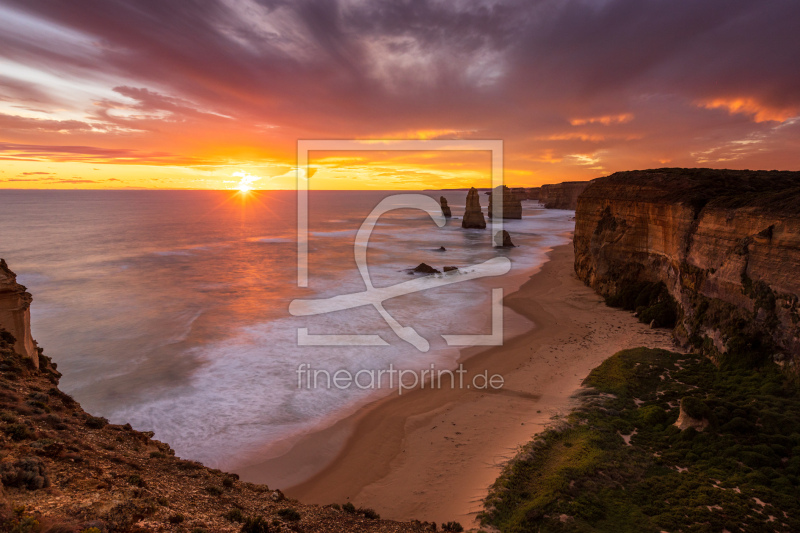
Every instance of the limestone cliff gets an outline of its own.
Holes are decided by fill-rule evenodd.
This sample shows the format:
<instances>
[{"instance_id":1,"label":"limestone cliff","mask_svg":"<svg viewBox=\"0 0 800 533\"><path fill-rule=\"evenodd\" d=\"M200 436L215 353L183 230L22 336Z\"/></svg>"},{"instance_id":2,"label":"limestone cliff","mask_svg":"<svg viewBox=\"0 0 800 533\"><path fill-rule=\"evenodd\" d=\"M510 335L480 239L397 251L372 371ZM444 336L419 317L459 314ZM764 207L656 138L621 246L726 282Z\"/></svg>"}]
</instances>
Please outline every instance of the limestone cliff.
<instances>
[{"instance_id":1,"label":"limestone cliff","mask_svg":"<svg viewBox=\"0 0 800 533\"><path fill-rule=\"evenodd\" d=\"M510 189L506 186L498 186L499 192L502 196L502 219L522 219L522 212L521 199L519 193ZM497 188L489 196L488 218L492 218L494 214L493 211L493 201Z\"/></svg>"},{"instance_id":2,"label":"limestone cliff","mask_svg":"<svg viewBox=\"0 0 800 533\"><path fill-rule=\"evenodd\" d=\"M565 182L557 184L550 184L544 185L539 189L538 199L547 209L558 209L575 210L577 207L577 201L579 196L588 186L589 182L579 182Z\"/></svg>"},{"instance_id":3,"label":"limestone cliff","mask_svg":"<svg viewBox=\"0 0 800 533\"><path fill-rule=\"evenodd\" d=\"M800 316L798 312L800 257L800 172L735 171L704 169L661 169L644 171L622 172L592 181L578 200L574 241L576 273L582 280L610 299L639 282L663 283L678 305L676 336L682 342L717 357L729 354L771 357L794 368L800 359Z\"/></svg>"},{"instance_id":4,"label":"limestone cliff","mask_svg":"<svg viewBox=\"0 0 800 533\"><path fill-rule=\"evenodd\" d=\"M31 359L35 367L38 367L38 352L36 343L31 336L30 323L30 305L33 297L27 292L26 288L16 282L16 276L8 267L4 259L0 259L0 327L11 333L16 340L13 347L17 353Z\"/></svg>"},{"instance_id":5,"label":"limestone cliff","mask_svg":"<svg viewBox=\"0 0 800 533\"><path fill-rule=\"evenodd\" d=\"M470 228L485 229L486 225L486 222L480 206L480 199L478 191L474 187L469 190L467 195L465 212L462 221L462 228Z\"/></svg>"}]
</instances>

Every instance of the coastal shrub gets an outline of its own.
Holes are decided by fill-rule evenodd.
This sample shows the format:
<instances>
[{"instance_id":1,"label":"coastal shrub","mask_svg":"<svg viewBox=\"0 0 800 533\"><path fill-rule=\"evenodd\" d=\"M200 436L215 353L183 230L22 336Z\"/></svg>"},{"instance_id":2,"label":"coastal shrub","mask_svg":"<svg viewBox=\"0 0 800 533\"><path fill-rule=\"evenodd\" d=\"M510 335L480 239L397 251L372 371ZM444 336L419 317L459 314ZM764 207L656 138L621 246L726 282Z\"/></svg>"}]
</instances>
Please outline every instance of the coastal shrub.
<instances>
[{"instance_id":1,"label":"coastal shrub","mask_svg":"<svg viewBox=\"0 0 800 533\"><path fill-rule=\"evenodd\" d=\"M134 474L135 475L130 475L127 479L128 483L131 485L138 487L145 487L146 485L145 481L139 476Z\"/></svg>"},{"instance_id":2,"label":"coastal shrub","mask_svg":"<svg viewBox=\"0 0 800 533\"><path fill-rule=\"evenodd\" d=\"M241 529L241 533L270 533L271 529L269 523L261 516L253 516L247 518L244 522Z\"/></svg>"},{"instance_id":3,"label":"coastal shrub","mask_svg":"<svg viewBox=\"0 0 800 533\"><path fill-rule=\"evenodd\" d=\"M25 457L13 463L4 463L0 464L0 478L3 486L23 488L30 490L35 490L48 487L50 483L43 464L39 459L32 457Z\"/></svg>"},{"instance_id":4,"label":"coastal shrub","mask_svg":"<svg viewBox=\"0 0 800 533\"><path fill-rule=\"evenodd\" d=\"M166 454L162 452L158 451L154 451L149 454L150 459L151 458L158 459L162 459L166 458Z\"/></svg>"},{"instance_id":5,"label":"coastal shrub","mask_svg":"<svg viewBox=\"0 0 800 533\"><path fill-rule=\"evenodd\" d=\"M350 514L355 514L357 511L356 507L350 502L346 502L348 503L342 504L342 510Z\"/></svg>"},{"instance_id":6,"label":"coastal shrub","mask_svg":"<svg viewBox=\"0 0 800 533\"><path fill-rule=\"evenodd\" d=\"M300 521L301 517L300 513L293 508L284 508L277 511L277 514L282 518L286 520L293 521Z\"/></svg>"},{"instance_id":7,"label":"coastal shrub","mask_svg":"<svg viewBox=\"0 0 800 533\"><path fill-rule=\"evenodd\" d=\"M164 496L159 496L156 500L157 503L162 506L167 507L169 506L169 502L168 499Z\"/></svg>"},{"instance_id":8,"label":"coastal shrub","mask_svg":"<svg viewBox=\"0 0 800 533\"><path fill-rule=\"evenodd\" d=\"M459 522L453 521L449 521L451 522L442 523L441 527L443 531L448 532L459 533L464 531L462 526Z\"/></svg>"},{"instance_id":9,"label":"coastal shrub","mask_svg":"<svg viewBox=\"0 0 800 533\"><path fill-rule=\"evenodd\" d=\"M224 476L222 483L225 488L232 488L234 485L234 478L230 477L231 476L226 476L225 478Z\"/></svg>"},{"instance_id":10,"label":"coastal shrub","mask_svg":"<svg viewBox=\"0 0 800 533\"><path fill-rule=\"evenodd\" d=\"M90 416L86 419L85 424L86 426L93 429L101 429L105 427L109 422L105 417L98 417Z\"/></svg>"},{"instance_id":11,"label":"coastal shrub","mask_svg":"<svg viewBox=\"0 0 800 533\"><path fill-rule=\"evenodd\" d=\"M213 496L221 496L224 492L222 488L217 486L209 486L205 488L205 491L209 494Z\"/></svg>"},{"instance_id":12,"label":"coastal shrub","mask_svg":"<svg viewBox=\"0 0 800 533\"><path fill-rule=\"evenodd\" d=\"M380 519L380 516L374 509L370 508L360 508L357 510L359 514L362 514L365 518L370 519L376 519L374 520Z\"/></svg>"},{"instance_id":13,"label":"coastal shrub","mask_svg":"<svg viewBox=\"0 0 800 533\"><path fill-rule=\"evenodd\" d=\"M242 509L234 508L227 512L223 516L224 518L231 522L241 523L245 521L245 518L241 510Z\"/></svg>"},{"instance_id":14,"label":"coastal shrub","mask_svg":"<svg viewBox=\"0 0 800 533\"><path fill-rule=\"evenodd\" d=\"M171 515L168 517L168 522L172 524L179 524L185 521L185 516L180 513L176 513Z\"/></svg>"},{"instance_id":15,"label":"coastal shrub","mask_svg":"<svg viewBox=\"0 0 800 533\"><path fill-rule=\"evenodd\" d=\"M21 423L14 423L3 428L4 433L9 436L10 439L14 441L20 441L35 438L35 435L31 428L25 424Z\"/></svg>"}]
</instances>

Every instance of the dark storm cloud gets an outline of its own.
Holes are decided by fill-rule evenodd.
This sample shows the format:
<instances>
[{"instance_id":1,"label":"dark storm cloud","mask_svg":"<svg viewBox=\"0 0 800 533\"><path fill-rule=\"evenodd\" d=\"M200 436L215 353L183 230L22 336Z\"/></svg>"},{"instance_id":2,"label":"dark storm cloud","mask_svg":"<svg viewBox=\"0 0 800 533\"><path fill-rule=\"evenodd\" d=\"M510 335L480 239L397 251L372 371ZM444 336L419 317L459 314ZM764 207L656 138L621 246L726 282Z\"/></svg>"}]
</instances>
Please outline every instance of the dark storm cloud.
<instances>
[{"instance_id":1,"label":"dark storm cloud","mask_svg":"<svg viewBox=\"0 0 800 533\"><path fill-rule=\"evenodd\" d=\"M0 34L0 46L9 57L33 66L64 71L102 85L110 77L128 81L113 90L137 102L128 106L155 121L163 111L167 119L220 120L220 114L246 123L272 123L300 136L372 136L416 129L472 130L477 137L505 138L518 152L551 149L559 153L625 150L638 138L637 150L689 158L690 147L672 148L690 140L703 150L723 149L726 143L756 135L766 144L771 130L757 123L800 115L800 40L795 36L800 22L800 3L795 0L550 0L494 2L286 0L274 1L53 0L38 2L3 0L5 4L47 25L38 38ZM134 128L130 120L107 111L123 104L108 98L99 100L91 115L98 120ZM600 121L600 117L627 114L633 117L630 121ZM785 161L799 164L794 154ZM31 97L43 101L45 92Z\"/></svg>"}]
</instances>

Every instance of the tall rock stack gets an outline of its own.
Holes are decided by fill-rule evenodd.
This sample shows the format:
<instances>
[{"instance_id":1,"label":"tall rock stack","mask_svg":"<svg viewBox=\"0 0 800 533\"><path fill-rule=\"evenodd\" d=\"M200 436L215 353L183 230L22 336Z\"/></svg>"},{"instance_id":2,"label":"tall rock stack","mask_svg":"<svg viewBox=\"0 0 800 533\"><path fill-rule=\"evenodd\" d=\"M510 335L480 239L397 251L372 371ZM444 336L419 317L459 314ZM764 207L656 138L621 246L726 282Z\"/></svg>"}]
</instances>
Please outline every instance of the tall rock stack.
<instances>
[{"instance_id":1,"label":"tall rock stack","mask_svg":"<svg viewBox=\"0 0 800 533\"><path fill-rule=\"evenodd\" d=\"M16 276L8 267L4 260L0 258L0 328L4 329L15 337L14 351L32 359L34 366L38 368L38 348L36 342L32 339L30 327L30 305L33 297L27 292L26 288L16 282Z\"/></svg>"},{"instance_id":2,"label":"tall rock stack","mask_svg":"<svg viewBox=\"0 0 800 533\"><path fill-rule=\"evenodd\" d=\"M502 207L503 211L502 216L503 219L522 219L522 209L520 195L503 184L500 190L503 198ZM493 218L493 199L499 187L498 186L489 196L489 202L488 217Z\"/></svg>"},{"instance_id":3,"label":"tall rock stack","mask_svg":"<svg viewBox=\"0 0 800 533\"><path fill-rule=\"evenodd\" d=\"M452 216L451 210L449 206L445 197L441 195L440 200L440 204L443 215L447 218L451 218Z\"/></svg>"},{"instance_id":4,"label":"tall rock stack","mask_svg":"<svg viewBox=\"0 0 800 533\"><path fill-rule=\"evenodd\" d=\"M473 186L469 191L467 196L465 212L462 221L462 228L469 228L486 229L486 222L481 209L478 191Z\"/></svg>"}]
</instances>

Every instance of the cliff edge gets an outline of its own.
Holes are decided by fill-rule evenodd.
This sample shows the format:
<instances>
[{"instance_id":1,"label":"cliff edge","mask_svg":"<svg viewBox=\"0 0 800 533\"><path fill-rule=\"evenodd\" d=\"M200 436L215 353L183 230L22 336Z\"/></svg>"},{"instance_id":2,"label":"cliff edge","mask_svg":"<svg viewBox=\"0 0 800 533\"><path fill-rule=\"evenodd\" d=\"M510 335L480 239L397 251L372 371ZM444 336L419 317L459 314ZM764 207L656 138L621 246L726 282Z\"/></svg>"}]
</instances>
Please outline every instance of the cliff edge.
<instances>
[{"instance_id":1,"label":"cliff edge","mask_svg":"<svg viewBox=\"0 0 800 533\"><path fill-rule=\"evenodd\" d=\"M35 367L39 366L37 343L33 340L30 330L30 305L32 301L32 297L25 287L16 282L16 275L8 267L4 259L0 259L0 327L9 332L15 339L13 346L14 351L30 359Z\"/></svg>"},{"instance_id":2,"label":"cliff edge","mask_svg":"<svg viewBox=\"0 0 800 533\"><path fill-rule=\"evenodd\" d=\"M592 181L577 199L575 239L575 270L579 278L611 301L628 302L640 313L649 298L644 291L654 294L663 286L676 303L675 333L678 340L719 359L727 354L769 358L796 371L800 356L800 316L798 309L800 258L800 172L715 170L711 169L659 169L618 173Z\"/></svg>"}]
</instances>

